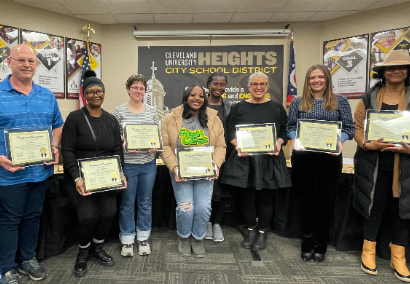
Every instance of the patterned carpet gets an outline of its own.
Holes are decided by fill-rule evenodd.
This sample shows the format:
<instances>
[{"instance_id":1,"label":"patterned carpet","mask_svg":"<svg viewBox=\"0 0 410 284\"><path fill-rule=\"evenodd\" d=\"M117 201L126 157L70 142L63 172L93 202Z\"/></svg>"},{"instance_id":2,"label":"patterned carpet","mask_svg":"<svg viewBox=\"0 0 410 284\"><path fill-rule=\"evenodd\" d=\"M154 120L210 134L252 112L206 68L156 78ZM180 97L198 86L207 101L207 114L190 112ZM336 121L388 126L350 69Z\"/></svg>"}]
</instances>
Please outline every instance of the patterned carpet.
<instances>
[{"instance_id":1,"label":"patterned carpet","mask_svg":"<svg viewBox=\"0 0 410 284\"><path fill-rule=\"evenodd\" d=\"M88 272L84 277L78 278L74 276L73 269L78 247L74 246L61 255L49 259L42 262L49 275L46 279L40 282L31 280L26 276L22 276L19 283L42 284L54 283L63 284L90 284L109 283L124 284L128 283L189 284L238 284L242 283L251 284L271 283L336 284L401 283L394 276L389 266L389 261L377 258L379 276L369 276L360 270L360 252L340 252L329 246L325 261L319 265L312 262L305 263L301 261L299 249L300 240L282 238L270 232L268 238L268 247L258 255L262 261L255 261L251 252L240 247L240 243L243 239L241 233L232 227L223 227L225 235L225 241L218 243L205 239L207 254L206 258L200 259L180 257L177 252L178 237L175 231L164 229L154 229L150 239L152 254L143 258L137 254L132 258L124 258L120 256L120 243L116 241L109 242L105 247L107 252L113 256L116 262L114 267L104 267L93 261L89 261Z\"/></svg>"}]
</instances>

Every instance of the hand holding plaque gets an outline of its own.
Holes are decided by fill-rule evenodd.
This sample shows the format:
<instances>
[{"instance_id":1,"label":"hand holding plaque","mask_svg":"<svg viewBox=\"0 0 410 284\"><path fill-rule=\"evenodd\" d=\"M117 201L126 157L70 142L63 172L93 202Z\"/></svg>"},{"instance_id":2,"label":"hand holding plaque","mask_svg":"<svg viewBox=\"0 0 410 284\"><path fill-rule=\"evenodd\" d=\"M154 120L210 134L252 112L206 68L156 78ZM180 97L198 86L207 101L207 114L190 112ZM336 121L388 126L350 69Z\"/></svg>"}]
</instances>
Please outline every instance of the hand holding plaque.
<instances>
[{"instance_id":1,"label":"hand holding plaque","mask_svg":"<svg viewBox=\"0 0 410 284\"><path fill-rule=\"evenodd\" d=\"M237 146L240 150L241 153L247 153L250 155L255 155L273 153L277 152L277 146L276 129L274 123L267 123L265 124L258 124L240 125L236 125Z\"/></svg>"},{"instance_id":2,"label":"hand holding plaque","mask_svg":"<svg viewBox=\"0 0 410 284\"><path fill-rule=\"evenodd\" d=\"M342 123L338 121L326 121L320 120L302 119L298 119L297 126L297 133L294 145L294 150L302 150L318 152L332 153L338 155L340 150L340 145L341 131Z\"/></svg>"},{"instance_id":3,"label":"hand holding plaque","mask_svg":"<svg viewBox=\"0 0 410 284\"><path fill-rule=\"evenodd\" d=\"M84 159L78 159L78 162L80 171L80 175L84 182L85 192L98 192L123 188L127 185L122 178L123 172L121 167L120 160L119 156L109 156L107 157L99 157Z\"/></svg>"},{"instance_id":4,"label":"hand holding plaque","mask_svg":"<svg viewBox=\"0 0 410 284\"><path fill-rule=\"evenodd\" d=\"M376 141L383 137L383 142L388 143L400 144L400 142L410 143L410 112L406 111L381 111L370 109L366 111L365 130L365 134L363 143L367 142Z\"/></svg>"},{"instance_id":5,"label":"hand holding plaque","mask_svg":"<svg viewBox=\"0 0 410 284\"><path fill-rule=\"evenodd\" d=\"M158 125L154 124L124 124L123 128L124 130L125 150L129 152L133 150L140 151L148 151L152 149L162 150L162 141L160 131Z\"/></svg>"},{"instance_id":6,"label":"hand holding plaque","mask_svg":"<svg viewBox=\"0 0 410 284\"><path fill-rule=\"evenodd\" d=\"M216 177L216 166L213 161L214 146L207 146L205 147L189 147L179 148L175 149L177 159L178 167L178 175L181 179L192 180L204 179L208 179Z\"/></svg>"},{"instance_id":7,"label":"hand holding plaque","mask_svg":"<svg viewBox=\"0 0 410 284\"><path fill-rule=\"evenodd\" d=\"M46 163L55 161L54 153L51 146L51 128L46 128L42 129L4 129L6 149L8 159L12 162L12 166L26 166Z\"/></svg>"}]
</instances>

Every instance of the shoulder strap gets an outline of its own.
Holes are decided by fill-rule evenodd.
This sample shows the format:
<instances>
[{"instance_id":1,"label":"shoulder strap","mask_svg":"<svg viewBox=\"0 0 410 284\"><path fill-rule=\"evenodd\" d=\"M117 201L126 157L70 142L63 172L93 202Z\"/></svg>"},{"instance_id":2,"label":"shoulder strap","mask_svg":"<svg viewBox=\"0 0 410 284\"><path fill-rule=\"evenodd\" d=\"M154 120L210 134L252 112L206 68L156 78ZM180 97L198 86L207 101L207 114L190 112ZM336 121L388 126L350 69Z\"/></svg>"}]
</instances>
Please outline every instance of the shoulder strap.
<instances>
[{"instance_id":1,"label":"shoulder strap","mask_svg":"<svg viewBox=\"0 0 410 284\"><path fill-rule=\"evenodd\" d=\"M92 127L86 114L84 110L82 108L81 110L88 125L94 140L95 144L95 157L97 157L97 151L98 153L97 144L97 140L94 132Z\"/></svg>"}]
</instances>

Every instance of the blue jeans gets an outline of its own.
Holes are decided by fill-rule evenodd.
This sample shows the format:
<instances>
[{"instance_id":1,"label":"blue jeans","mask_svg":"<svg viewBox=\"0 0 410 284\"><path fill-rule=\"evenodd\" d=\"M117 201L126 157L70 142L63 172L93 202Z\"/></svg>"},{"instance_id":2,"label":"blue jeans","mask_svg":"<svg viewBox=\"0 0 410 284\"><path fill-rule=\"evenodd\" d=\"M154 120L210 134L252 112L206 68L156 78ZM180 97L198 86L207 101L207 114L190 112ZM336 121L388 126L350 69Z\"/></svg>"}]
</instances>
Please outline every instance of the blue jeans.
<instances>
[{"instance_id":1,"label":"blue jeans","mask_svg":"<svg viewBox=\"0 0 410 284\"><path fill-rule=\"evenodd\" d=\"M122 244L133 244L134 242L136 232L137 230L137 241L144 241L149 238L152 224L152 193L157 171L156 161L155 159L144 164L124 164L124 170L127 177L127 188L121 192L121 199L119 219L120 231L120 240ZM137 221L135 224L135 201L138 207L137 216Z\"/></svg>"},{"instance_id":2,"label":"blue jeans","mask_svg":"<svg viewBox=\"0 0 410 284\"><path fill-rule=\"evenodd\" d=\"M211 201L213 190L213 185L214 181L202 180L197 180L181 182L175 182L174 173L170 172L171 180L177 205L176 214L177 232L180 237L187 238L192 234L195 239L200 240L205 236L207 225L211 212ZM188 209L184 208L188 207Z\"/></svg>"},{"instance_id":3,"label":"blue jeans","mask_svg":"<svg viewBox=\"0 0 410 284\"><path fill-rule=\"evenodd\" d=\"M37 245L40 221L40 217L43 208L43 204L45 197L47 181L24 183L7 186L0 186L0 273L2 274L17 267L15 260L18 248L20 252L20 261L32 259L36 254L35 250Z\"/></svg>"}]
</instances>

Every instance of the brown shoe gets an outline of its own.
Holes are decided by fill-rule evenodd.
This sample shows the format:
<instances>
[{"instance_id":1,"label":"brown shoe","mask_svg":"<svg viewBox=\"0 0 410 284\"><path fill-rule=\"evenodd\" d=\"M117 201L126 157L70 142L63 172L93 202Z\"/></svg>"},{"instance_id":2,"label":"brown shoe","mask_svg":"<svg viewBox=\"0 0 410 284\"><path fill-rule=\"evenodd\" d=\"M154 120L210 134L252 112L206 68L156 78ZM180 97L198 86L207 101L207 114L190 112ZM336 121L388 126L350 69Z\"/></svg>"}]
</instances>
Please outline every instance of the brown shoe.
<instances>
[{"instance_id":1,"label":"brown shoe","mask_svg":"<svg viewBox=\"0 0 410 284\"><path fill-rule=\"evenodd\" d=\"M391 243L390 245L391 253L391 267L393 268L395 276L400 280L404 282L410 282L410 273L406 265L405 252L405 247L397 245Z\"/></svg>"},{"instance_id":2,"label":"brown shoe","mask_svg":"<svg viewBox=\"0 0 410 284\"><path fill-rule=\"evenodd\" d=\"M369 240L364 240L361 258L361 266L362 270L368 274L373 275L377 275L376 262L376 242L368 241Z\"/></svg>"}]
</instances>

